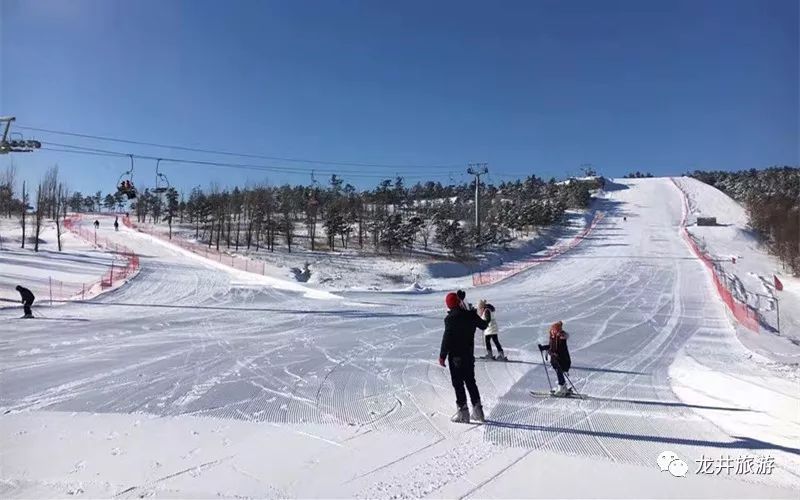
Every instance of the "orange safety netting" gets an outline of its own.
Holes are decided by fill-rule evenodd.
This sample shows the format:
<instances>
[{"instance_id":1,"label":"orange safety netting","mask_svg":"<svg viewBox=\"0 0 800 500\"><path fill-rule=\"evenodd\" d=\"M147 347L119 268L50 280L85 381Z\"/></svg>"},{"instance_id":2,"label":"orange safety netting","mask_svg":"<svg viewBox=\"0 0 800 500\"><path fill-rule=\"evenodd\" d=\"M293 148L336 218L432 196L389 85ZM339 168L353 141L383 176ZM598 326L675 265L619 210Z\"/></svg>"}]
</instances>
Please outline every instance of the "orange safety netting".
<instances>
[{"instance_id":1,"label":"orange safety netting","mask_svg":"<svg viewBox=\"0 0 800 500\"><path fill-rule=\"evenodd\" d=\"M64 228L91 244L112 251L114 257L107 272L98 281L83 284L81 290L72 296L78 295L85 299L85 294L97 285L101 289L113 287L115 283L122 281L134 274L140 268L139 256L131 249L102 237L98 237L95 233L79 225L81 217L78 213L64 219ZM129 225L128 217L123 217L123 224Z\"/></svg>"},{"instance_id":2,"label":"orange safety netting","mask_svg":"<svg viewBox=\"0 0 800 500\"><path fill-rule=\"evenodd\" d=\"M746 304L737 299L727 284L727 278L708 253L701 249L685 227L689 212L687 196L675 179L671 179L676 188L681 192L683 205L682 209L681 234L692 251L703 263L710 272L712 280L719 295L737 321L745 327L757 333L759 332L759 322L758 313Z\"/></svg>"},{"instance_id":3,"label":"orange safety netting","mask_svg":"<svg viewBox=\"0 0 800 500\"><path fill-rule=\"evenodd\" d=\"M544 254L532 257L524 260L507 263L488 271L480 271L472 274L473 286L478 286L496 283L545 262L552 260L568 251L576 246L588 236L604 216L603 212L596 212L590 224L585 227L583 231L571 240L548 249Z\"/></svg>"}]
</instances>

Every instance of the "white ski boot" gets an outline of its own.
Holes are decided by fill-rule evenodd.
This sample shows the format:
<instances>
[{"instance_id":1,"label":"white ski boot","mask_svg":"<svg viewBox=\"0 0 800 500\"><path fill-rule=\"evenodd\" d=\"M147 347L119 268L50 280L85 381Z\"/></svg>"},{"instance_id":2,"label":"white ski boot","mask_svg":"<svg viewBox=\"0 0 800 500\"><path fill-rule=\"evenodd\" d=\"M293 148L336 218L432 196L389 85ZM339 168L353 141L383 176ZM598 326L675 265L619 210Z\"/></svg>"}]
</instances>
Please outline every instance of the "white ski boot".
<instances>
[{"instance_id":1,"label":"white ski boot","mask_svg":"<svg viewBox=\"0 0 800 500\"><path fill-rule=\"evenodd\" d=\"M491 360L495 360L497 359L492 353L488 353L481 357L484 359Z\"/></svg>"},{"instance_id":2,"label":"white ski boot","mask_svg":"<svg viewBox=\"0 0 800 500\"><path fill-rule=\"evenodd\" d=\"M508 360L503 351L499 351L499 352L496 358L495 359L499 361L506 361Z\"/></svg>"},{"instance_id":3,"label":"white ski boot","mask_svg":"<svg viewBox=\"0 0 800 500\"><path fill-rule=\"evenodd\" d=\"M460 408L459 408L457 412L451 417L451 421L455 423L469 423L470 419L469 410L466 405Z\"/></svg>"},{"instance_id":4,"label":"white ski boot","mask_svg":"<svg viewBox=\"0 0 800 500\"><path fill-rule=\"evenodd\" d=\"M471 419L478 422L484 422L485 418L482 406L481 404L477 404L479 405L474 405L472 411L471 415Z\"/></svg>"},{"instance_id":5,"label":"white ski boot","mask_svg":"<svg viewBox=\"0 0 800 500\"><path fill-rule=\"evenodd\" d=\"M564 397L568 395L569 394L569 390L565 384L559 384L558 389L553 392L553 396L560 397Z\"/></svg>"}]
</instances>

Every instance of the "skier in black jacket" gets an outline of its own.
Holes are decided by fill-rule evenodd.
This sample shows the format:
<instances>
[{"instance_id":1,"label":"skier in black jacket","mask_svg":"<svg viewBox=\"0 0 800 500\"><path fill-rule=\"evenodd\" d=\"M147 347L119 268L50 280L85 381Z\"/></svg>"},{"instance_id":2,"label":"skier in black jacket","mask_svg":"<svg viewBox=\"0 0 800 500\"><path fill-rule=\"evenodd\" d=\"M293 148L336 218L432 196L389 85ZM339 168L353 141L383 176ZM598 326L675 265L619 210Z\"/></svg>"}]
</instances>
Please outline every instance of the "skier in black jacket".
<instances>
[{"instance_id":1,"label":"skier in black jacket","mask_svg":"<svg viewBox=\"0 0 800 500\"><path fill-rule=\"evenodd\" d=\"M448 313L444 320L445 326L439 357L439 364L445 367L445 359L449 360L449 369L451 376L451 381L456 393L456 402L458 410L451 420L455 422L470 422L470 414L467 405L467 390L473 407L471 418L482 423L484 415L480 399L480 394L475 380L474 367L474 336L476 328L483 330L487 329L488 323L480 317L474 309L463 309L462 301L456 293L449 293L445 300L448 309Z\"/></svg>"},{"instance_id":2,"label":"skier in black jacket","mask_svg":"<svg viewBox=\"0 0 800 500\"><path fill-rule=\"evenodd\" d=\"M571 359L567 344L569 334L563 330L563 322L559 321L551 325L549 333L549 343L537 345L541 351L548 351L550 356L551 364L557 376L559 388L553 394L557 396L567 396L572 390L566 386L565 373L569 372L571 365Z\"/></svg>"},{"instance_id":3,"label":"skier in black jacket","mask_svg":"<svg viewBox=\"0 0 800 500\"><path fill-rule=\"evenodd\" d=\"M23 304L24 312L24 318L33 318L31 307L35 299L35 297L32 292L28 289L19 285L15 287L21 296L21 300Z\"/></svg>"}]
</instances>

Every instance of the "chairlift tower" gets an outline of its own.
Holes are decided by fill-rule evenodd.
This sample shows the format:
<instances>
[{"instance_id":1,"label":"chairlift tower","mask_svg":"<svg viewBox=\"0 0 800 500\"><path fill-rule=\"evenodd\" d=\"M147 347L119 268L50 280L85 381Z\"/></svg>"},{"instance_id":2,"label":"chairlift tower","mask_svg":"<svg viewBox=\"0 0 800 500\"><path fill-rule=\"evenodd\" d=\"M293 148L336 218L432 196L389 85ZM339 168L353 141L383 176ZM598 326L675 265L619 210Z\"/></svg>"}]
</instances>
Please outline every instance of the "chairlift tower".
<instances>
[{"instance_id":1,"label":"chairlift tower","mask_svg":"<svg viewBox=\"0 0 800 500\"><path fill-rule=\"evenodd\" d=\"M41 143L36 140L25 140L20 134L16 134L22 137L18 140L9 140L11 125L16 119L14 116L4 116L0 118L0 125L3 129L2 139L0 139L0 154L16 153L21 152L31 152L37 149L41 148Z\"/></svg>"},{"instance_id":2,"label":"chairlift tower","mask_svg":"<svg viewBox=\"0 0 800 500\"><path fill-rule=\"evenodd\" d=\"M480 176L483 175L488 174L488 163L470 163L468 166L467 173L471 175L475 176L475 215L476 237L476 247L479 243L481 233L480 228L480 189L479 191L480 184Z\"/></svg>"}]
</instances>

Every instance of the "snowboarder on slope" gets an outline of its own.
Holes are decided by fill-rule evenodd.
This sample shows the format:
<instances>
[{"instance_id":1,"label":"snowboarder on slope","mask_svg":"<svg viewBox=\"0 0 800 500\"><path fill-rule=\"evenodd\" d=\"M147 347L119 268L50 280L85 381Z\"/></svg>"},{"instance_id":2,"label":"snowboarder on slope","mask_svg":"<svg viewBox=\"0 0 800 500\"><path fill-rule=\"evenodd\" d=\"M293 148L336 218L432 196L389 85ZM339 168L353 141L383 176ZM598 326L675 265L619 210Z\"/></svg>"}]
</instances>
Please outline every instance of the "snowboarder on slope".
<instances>
[{"instance_id":1,"label":"snowboarder on slope","mask_svg":"<svg viewBox=\"0 0 800 500\"><path fill-rule=\"evenodd\" d=\"M23 305L24 310L24 314L23 318L33 318L31 307L35 299L35 297L32 292L28 289L19 285L15 287L21 296L21 301Z\"/></svg>"},{"instance_id":2,"label":"snowboarder on slope","mask_svg":"<svg viewBox=\"0 0 800 500\"><path fill-rule=\"evenodd\" d=\"M450 419L454 422L465 423L470 422L470 414L467 404L467 390L473 407L471 418L479 422L484 422L484 415L481 403L479 391L475 380L474 365L474 337L476 328L484 330L488 327L488 323L480 317L475 309L465 309L461 306L463 302L456 293L447 293L445 302L448 309L448 313L444 320L445 328L442 340L439 358L439 365L445 367L445 359L449 360L449 369L456 396L457 413Z\"/></svg>"},{"instance_id":3,"label":"snowboarder on slope","mask_svg":"<svg viewBox=\"0 0 800 500\"><path fill-rule=\"evenodd\" d=\"M571 391L566 385L565 375L569 370L571 366L571 360L567 344L569 334L563 330L563 322L559 321L551 325L549 333L549 344L538 344L540 351L548 351L551 361L551 365L556 373L559 387L554 393L555 396L567 396Z\"/></svg>"},{"instance_id":4,"label":"snowboarder on slope","mask_svg":"<svg viewBox=\"0 0 800 500\"><path fill-rule=\"evenodd\" d=\"M495 307L484 299L480 299L478 306L478 315L488 323L488 327L484 331L485 343L487 354L483 357L487 359L507 360L504 353L498 337L499 331L496 320L495 311ZM498 351L497 358L493 354L491 344L493 341Z\"/></svg>"}]
</instances>

